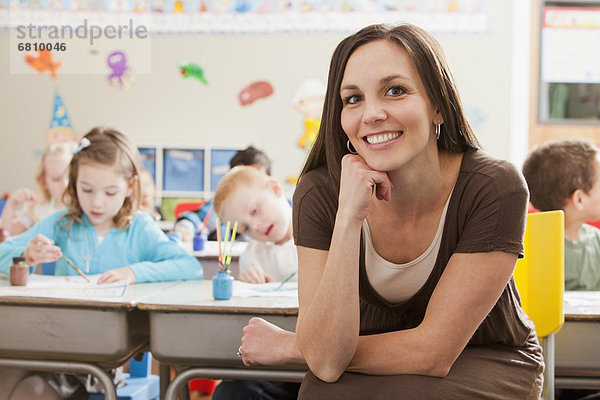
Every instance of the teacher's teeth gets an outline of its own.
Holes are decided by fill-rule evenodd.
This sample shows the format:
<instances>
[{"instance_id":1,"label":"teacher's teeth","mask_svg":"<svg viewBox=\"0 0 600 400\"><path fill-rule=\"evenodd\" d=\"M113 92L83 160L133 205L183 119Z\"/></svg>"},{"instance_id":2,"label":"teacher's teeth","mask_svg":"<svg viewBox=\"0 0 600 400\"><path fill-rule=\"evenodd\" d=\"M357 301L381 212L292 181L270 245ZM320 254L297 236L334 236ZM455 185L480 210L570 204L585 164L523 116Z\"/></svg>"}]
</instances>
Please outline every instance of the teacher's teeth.
<instances>
[{"instance_id":1,"label":"teacher's teeth","mask_svg":"<svg viewBox=\"0 0 600 400\"><path fill-rule=\"evenodd\" d=\"M376 144L386 142L395 139L399 136L399 133L395 132L397 133L391 133L375 135L370 136L366 137L367 142L370 144Z\"/></svg>"}]
</instances>

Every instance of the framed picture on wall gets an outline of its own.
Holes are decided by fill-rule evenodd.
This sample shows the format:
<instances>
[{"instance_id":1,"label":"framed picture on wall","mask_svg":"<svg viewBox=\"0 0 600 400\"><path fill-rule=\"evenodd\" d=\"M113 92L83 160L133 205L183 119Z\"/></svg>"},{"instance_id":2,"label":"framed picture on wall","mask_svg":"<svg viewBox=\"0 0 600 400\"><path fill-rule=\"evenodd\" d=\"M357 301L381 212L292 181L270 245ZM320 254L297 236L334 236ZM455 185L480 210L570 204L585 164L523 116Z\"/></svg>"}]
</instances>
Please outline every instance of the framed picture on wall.
<instances>
[{"instance_id":1,"label":"framed picture on wall","mask_svg":"<svg viewBox=\"0 0 600 400\"><path fill-rule=\"evenodd\" d=\"M146 147L139 147L138 150L140 154L141 163L142 167L147 169L150 173L155 184L157 180L156 177L156 148Z\"/></svg>"},{"instance_id":2,"label":"framed picture on wall","mask_svg":"<svg viewBox=\"0 0 600 400\"><path fill-rule=\"evenodd\" d=\"M210 152L210 192L214 192L218 184L225 174L229 171L230 167L230 161L234 155L238 152L239 149L233 149L213 148Z\"/></svg>"},{"instance_id":3,"label":"framed picture on wall","mask_svg":"<svg viewBox=\"0 0 600 400\"><path fill-rule=\"evenodd\" d=\"M164 191L183 192L191 192L193 191L200 192L204 191L205 149L199 149L171 148L163 150L163 184L162 186Z\"/></svg>"}]
</instances>

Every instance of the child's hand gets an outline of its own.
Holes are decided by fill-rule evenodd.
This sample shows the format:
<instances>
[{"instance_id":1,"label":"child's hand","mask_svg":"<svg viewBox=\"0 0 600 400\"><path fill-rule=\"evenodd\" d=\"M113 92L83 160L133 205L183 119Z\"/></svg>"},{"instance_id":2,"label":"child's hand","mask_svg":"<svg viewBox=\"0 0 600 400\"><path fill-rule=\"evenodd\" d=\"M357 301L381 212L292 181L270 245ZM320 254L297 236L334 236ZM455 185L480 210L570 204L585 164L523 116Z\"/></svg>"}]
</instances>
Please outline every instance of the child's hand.
<instances>
[{"instance_id":1,"label":"child's hand","mask_svg":"<svg viewBox=\"0 0 600 400\"><path fill-rule=\"evenodd\" d=\"M128 267L123 267L125 268L120 268L112 270L107 271L102 274L98 280L97 284L110 283L124 281L131 283L135 283L136 279L135 275L132 269Z\"/></svg>"},{"instance_id":2,"label":"child's hand","mask_svg":"<svg viewBox=\"0 0 600 400\"><path fill-rule=\"evenodd\" d=\"M11 205L15 206L21 203L35 200L35 193L31 190L27 188L20 188L13 193L9 196L8 201Z\"/></svg>"},{"instance_id":3,"label":"child's hand","mask_svg":"<svg viewBox=\"0 0 600 400\"><path fill-rule=\"evenodd\" d=\"M264 272L261 267L251 266L240 273L238 279L245 282L252 283L264 283L272 281L272 277Z\"/></svg>"},{"instance_id":4,"label":"child's hand","mask_svg":"<svg viewBox=\"0 0 600 400\"><path fill-rule=\"evenodd\" d=\"M35 265L48 262L53 262L62 256L62 250L57 246L55 246L53 241L41 234L39 234L30 240L24 252L25 262L29 265Z\"/></svg>"},{"instance_id":5,"label":"child's hand","mask_svg":"<svg viewBox=\"0 0 600 400\"><path fill-rule=\"evenodd\" d=\"M281 365L289 363L305 363L304 357L297 348L294 333L280 328L263 319L254 317L249 320L248 325L243 328L240 350L243 363L247 366L260 365Z\"/></svg>"},{"instance_id":6,"label":"child's hand","mask_svg":"<svg viewBox=\"0 0 600 400\"><path fill-rule=\"evenodd\" d=\"M181 234L182 240L184 242L192 242L194 237L194 228L191 222L185 219L184 219L177 222L174 227L174 232Z\"/></svg>"}]
</instances>

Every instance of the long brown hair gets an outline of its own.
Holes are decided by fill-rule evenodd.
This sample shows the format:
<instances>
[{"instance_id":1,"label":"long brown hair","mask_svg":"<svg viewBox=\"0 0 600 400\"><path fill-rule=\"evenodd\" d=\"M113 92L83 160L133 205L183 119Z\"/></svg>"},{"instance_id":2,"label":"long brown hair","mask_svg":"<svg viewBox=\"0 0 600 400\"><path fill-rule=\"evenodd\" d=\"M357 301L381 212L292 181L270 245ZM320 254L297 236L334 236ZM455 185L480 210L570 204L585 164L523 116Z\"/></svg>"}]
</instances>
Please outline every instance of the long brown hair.
<instances>
[{"instance_id":1,"label":"long brown hair","mask_svg":"<svg viewBox=\"0 0 600 400\"><path fill-rule=\"evenodd\" d=\"M440 151L455 153L465 152L468 148L479 148L479 144L465 116L458 92L442 49L437 41L428 33L414 25L403 24L398 26L380 25L371 25L342 40L334 51L330 64L328 82L319 132L302 171L301 176L316 168L327 165L330 177L335 185L339 185L342 158L347 152L346 143L347 137L341 125L342 100L340 96L340 88L348 59L358 47L377 40L386 40L395 43L405 49L417 70L431 102L440 112L444 120L443 133L437 143Z\"/></svg>"},{"instance_id":2,"label":"long brown hair","mask_svg":"<svg viewBox=\"0 0 600 400\"><path fill-rule=\"evenodd\" d=\"M74 222L82 222L83 212L78 200L76 184L80 165L87 163L99 164L111 168L115 168L121 173L128 184L132 178L139 176L140 157L137 148L127 137L118 131L109 128L95 127L82 138L83 144L87 138L89 145L81 145L71 161L69 175L69 182L65 191L65 199L69 211L60 219L68 222L67 230ZM140 184L138 178L131 195L126 197L122 207L112 220L119 229L126 229L130 224L133 214L138 211L140 200Z\"/></svg>"}]
</instances>

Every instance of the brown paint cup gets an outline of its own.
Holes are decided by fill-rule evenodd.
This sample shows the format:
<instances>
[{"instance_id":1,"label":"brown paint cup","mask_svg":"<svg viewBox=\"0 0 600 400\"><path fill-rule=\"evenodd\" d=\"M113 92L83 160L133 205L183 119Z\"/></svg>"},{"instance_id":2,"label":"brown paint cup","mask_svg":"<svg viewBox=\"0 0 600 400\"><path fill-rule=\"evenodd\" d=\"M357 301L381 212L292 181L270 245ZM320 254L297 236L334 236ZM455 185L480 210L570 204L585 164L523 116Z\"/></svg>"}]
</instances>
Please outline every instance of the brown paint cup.
<instances>
[{"instance_id":1,"label":"brown paint cup","mask_svg":"<svg viewBox=\"0 0 600 400\"><path fill-rule=\"evenodd\" d=\"M25 257L13 257L13 263L10 267L9 276L10 284L14 286L25 286L27 283L29 275L29 266L25 264Z\"/></svg>"}]
</instances>

